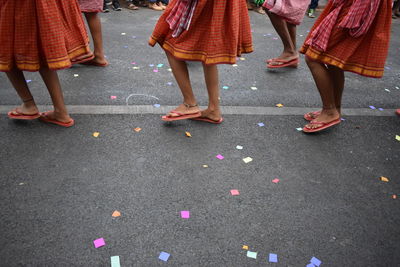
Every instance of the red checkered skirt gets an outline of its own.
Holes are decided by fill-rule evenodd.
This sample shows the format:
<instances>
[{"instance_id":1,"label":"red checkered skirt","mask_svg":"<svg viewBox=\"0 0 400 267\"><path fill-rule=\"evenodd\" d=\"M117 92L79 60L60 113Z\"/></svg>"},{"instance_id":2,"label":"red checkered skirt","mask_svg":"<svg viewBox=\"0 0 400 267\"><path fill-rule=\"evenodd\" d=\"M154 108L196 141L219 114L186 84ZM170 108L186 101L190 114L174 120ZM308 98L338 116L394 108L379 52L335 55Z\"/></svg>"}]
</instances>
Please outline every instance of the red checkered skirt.
<instances>
[{"instance_id":1,"label":"red checkered skirt","mask_svg":"<svg viewBox=\"0 0 400 267\"><path fill-rule=\"evenodd\" d=\"M95 12L94 13L102 12L103 8L103 1L105 0L78 0L80 7L82 12L89 13Z\"/></svg>"},{"instance_id":2,"label":"red checkered skirt","mask_svg":"<svg viewBox=\"0 0 400 267\"><path fill-rule=\"evenodd\" d=\"M234 64L237 57L244 53L248 53L253 52L251 30L248 12L246 4L246 0L231 0L227 1L215 0L198 0L190 25L188 30L184 30L177 38L172 37L173 30L171 30L166 20L173 8L180 0L173 0L158 21L148 43L153 46L157 43L165 50L178 59L192 61L201 61L207 64Z\"/></svg>"},{"instance_id":3,"label":"red checkered skirt","mask_svg":"<svg viewBox=\"0 0 400 267\"><path fill-rule=\"evenodd\" d=\"M374 20L366 33L358 37L351 37L349 30L338 27L348 13L354 1L347 1L340 12L337 20L334 25L331 33L328 37L327 46L325 52L319 48L308 44L314 29L318 27L321 23L334 9L333 3L331 0L314 25L300 50L301 53L314 60L327 64L335 66L344 70L356 73L368 77L379 78L383 76L384 71L384 67L388 53L390 37L391 23L391 0L382 0Z\"/></svg>"},{"instance_id":4,"label":"red checkered skirt","mask_svg":"<svg viewBox=\"0 0 400 267\"><path fill-rule=\"evenodd\" d=\"M15 65L19 70L30 71L37 71L42 67L46 67L53 70L68 68L74 63L80 63L92 59L93 55L89 47L89 40L77 1L75 0L58 1L40 0L26 0L22 1L10 0L0 0L0 71L10 71Z\"/></svg>"}]
</instances>

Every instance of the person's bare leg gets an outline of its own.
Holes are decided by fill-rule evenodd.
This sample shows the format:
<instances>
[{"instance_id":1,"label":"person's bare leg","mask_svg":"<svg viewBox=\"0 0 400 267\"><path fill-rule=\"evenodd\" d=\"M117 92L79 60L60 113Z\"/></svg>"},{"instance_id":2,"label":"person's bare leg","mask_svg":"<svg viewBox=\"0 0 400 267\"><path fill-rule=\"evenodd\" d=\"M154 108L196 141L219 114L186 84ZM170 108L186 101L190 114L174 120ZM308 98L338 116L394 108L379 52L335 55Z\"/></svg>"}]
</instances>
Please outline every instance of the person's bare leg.
<instances>
[{"instance_id":1,"label":"person's bare leg","mask_svg":"<svg viewBox=\"0 0 400 267\"><path fill-rule=\"evenodd\" d=\"M328 71L330 76L333 83L334 88L335 104L337 110L341 115L341 104L345 81L344 71L341 69L331 65L328 65Z\"/></svg>"},{"instance_id":2,"label":"person's bare leg","mask_svg":"<svg viewBox=\"0 0 400 267\"><path fill-rule=\"evenodd\" d=\"M296 42L297 38L296 34L297 36L297 26L295 24L291 24L287 22L286 23L290 37L291 37L292 44L297 54L297 44Z\"/></svg>"},{"instance_id":3,"label":"person's bare leg","mask_svg":"<svg viewBox=\"0 0 400 267\"><path fill-rule=\"evenodd\" d=\"M295 46L294 46L291 35L288 28L287 22L280 17L268 11L265 13L267 13L270 19L273 26L280 37L284 47L283 51L279 57L277 58L284 60L290 60L294 59L298 57L298 53Z\"/></svg>"},{"instance_id":4,"label":"person's bare leg","mask_svg":"<svg viewBox=\"0 0 400 267\"><path fill-rule=\"evenodd\" d=\"M18 107L12 110L14 114L21 113L28 115L33 115L38 113L39 111L36 105L33 97L30 91L24 76L23 72L14 67L11 71L5 73L21 99L23 103Z\"/></svg>"},{"instance_id":5,"label":"person's bare leg","mask_svg":"<svg viewBox=\"0 0 400 267\"><path fill-rule=\"evenodd\" d=\"M100 18L97 13L93 12L89 13L84 13L85 16L88 23L88 24L93 41L94 50L94 54L95 58L91 61L93 61L100 64L105 64L108 62L105 58L103 45L102 30Z\"/></svg>"},{"instance_id":6,"label":"person's bare leg","mask_svg":"<svg viewBox=\"0 0 400 267\"><path fill-rule=\"evenodd\" d=\"M48 112L47 117L63 122L70 122L71 118L68 113L65 105L60 83L58 77L57 72L46 68L41 68L39 71L52 99L54 110L53 112Z\"/></svg>"},{"instance_id":7,"label":"person's bare leg","mask_svg":"<svg viewBox=\"0 0 400 267\"><path fill-rule=\"evenodd\" d=\"M322 63L317 62L310 59L306 56L306 61L309 68L311 72L317 87L320 94L323 105L321 113L318 117L313 120L315 122L329 122L334 120L340 118L340 114L336 108L335 101L335 91L334 84L332 80L327 67ZM322 126L319 124L309 124L305 127L310 128L316 128Z\"/></svg>"},{"instance_id":8,"label":"person's bare leg","mask_svg":"<svg viewBox=\"0 0 400 267\"><path fill-rule=\"evenodd\" d=\"M219 101L219 86L218 69L217 65L207 65L203 63L203 67L205 79L206 84L209 98L209 102L208 107L207 109L202 111L202 117L205 117L215 121L219 121L221 118L221 113Z\"/></svg>"},{"instance_id":9,"label":"person's bare leg","mask_svg":"<svg viewBox=\"0 0 400 267\"><path fill-rule=\"evenodd\" d=\"M167 57L174 76L177 82L183 96L183 100L184 104L179 105L175 110L185 114L191 114L199 112L199 108L196 101L191 85L188 68L185 61L178 60L170 54L171 53L166 52ZM168 114L173 115L174 114Z\"/></svg>"}]
</instances>

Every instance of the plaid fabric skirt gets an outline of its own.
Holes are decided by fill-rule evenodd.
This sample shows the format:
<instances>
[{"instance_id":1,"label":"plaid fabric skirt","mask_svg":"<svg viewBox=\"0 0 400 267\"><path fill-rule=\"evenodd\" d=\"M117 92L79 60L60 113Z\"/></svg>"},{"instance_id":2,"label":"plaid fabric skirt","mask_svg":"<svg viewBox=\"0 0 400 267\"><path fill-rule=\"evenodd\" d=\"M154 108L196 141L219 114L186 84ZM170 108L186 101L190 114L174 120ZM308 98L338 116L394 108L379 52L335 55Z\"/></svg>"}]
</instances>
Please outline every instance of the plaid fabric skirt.
<instances>
[{"instance_id":1,"label":"plaid fabric skirt","mask_svg":"<svg viewBox=\"0 0 400 267\"><path fill-rule=\"evenodd\" d=\"M172 38L172 33L166 20L173 7L180 0L173 0L169 5L160 18L150 38L149 43L152 47L158 42L162 48L178 59L192 61L201 61L207 64L234 64L237 57L244 53L248 53L253 52L251 30L248 12L246 4L246 0L223 1L219 0L199 0L195 9L189 29L184 31L176 38Z\"/></svg>"},{"instance_id":2,"label":"plaid fabric skirt","mask_svg":"<svg viewBox=\"0 0 400 267\"><path fill-rule=\"evenodd\" d=\"M310 0L265 0L263 7L267 9L271 12L281 17L288 22L296 25L300 25L305 15L307 9L310 4Z\"/></svg>"},{"instance_id":3,"label":"plaid fabric skirt","mask_svg":"<svg viewBox=\"0 0 400 267\"><path fill-rule=\"evenodd\" d=\"M82 12L90 13L93 12L95 13L102 12L103 8L103 0L78 0Z\"/></svg>"},{"instance_id":4,"label":"plaid fabric skirt","mask_svg":"<svg viewBox=\"0 0 400 267\"><path fill-rule=\"evenodd\" d=\"M308 57L317 61L327 64L335 66L345 71L353 72L368 77L379 78L383 76L384 71L384 67L388 53L390 37L391 23L391 0L382 0L378 12L367 33L357 38L351 37L347 30L338 27L334 27L329 38L327 49L324 53L315 47L310 46L306 44L312 32L321 22L324 18L328 16L333 9L331 0L323 12L316 21L300 51ZM337 26L342 21L349 11L353 1L347 1L340 14L336 24Z\"/></svg>"},{"instance_id":5,"label":"plaid fabric skirt","mask_svg":"<svg viewBox=\"0 0 400 267\"><path fill-rule=\"evenodd\" d=\"M92 59L93 55L88 45L89 41L79 7L76 0L59 1L39 0L26 0L22 1L10 0L0 0L0 71L10 71L15 65L19 70L30 71L38 71L41 67L45 67L55 70L62 69L70 67L74 63L80 63Z\"/></svg>"}]
</instances>

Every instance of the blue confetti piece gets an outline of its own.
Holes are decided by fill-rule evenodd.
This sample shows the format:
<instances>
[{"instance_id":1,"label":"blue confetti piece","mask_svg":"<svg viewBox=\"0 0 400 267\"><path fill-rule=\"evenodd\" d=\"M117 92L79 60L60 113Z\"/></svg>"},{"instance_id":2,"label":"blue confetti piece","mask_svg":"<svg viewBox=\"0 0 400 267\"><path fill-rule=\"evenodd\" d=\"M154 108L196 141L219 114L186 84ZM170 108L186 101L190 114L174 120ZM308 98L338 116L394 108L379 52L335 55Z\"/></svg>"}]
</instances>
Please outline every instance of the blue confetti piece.
<instances>
[{"instance_id":1,"label":"blue confetti piece","mask_svg":"<svg viewBox=\"0 0 400 267\"><path fill-rule=\"evenodd\" d=\"M345 121L345 119L343 118L341 118L341 121Z\"/></svg>"},{"instance_id":2,"label":"blue confetti piece","mask_svg":"<svg viewBox=\"0 0 400 267\"><path fill-rule=\"evenodd\" d=\"M27 84L28 83L32 82L32 80L26 80Z\"/></svg>"},{"instance_id":3,"label":"blue confetti piece","mask_svg":"<svg viewBox=\"0 0 400 267\"><path fill-rule=\"evenodd\" d=\"M167 262L170 256L170 254L165 252L161 252L159 256L159 259L166 262L166 260Z\"/></svg>"},{"instance_id":4,"label":"blue confetti piece","mask_svg":"<svg viewBox=\"0 0 400 267\"><path fill-rule=\"evenodd\" d=\"M381 108L378 108L378 110L383 111L385 109Z\"/></svg>"},{"instance_id":5,"label":"blue confetti piece","mask_svg":"<svg viewBox=\"0 0 400 267\"><path fill-rule=\"evenodd\" d=\"M134 39L138 38L136 36L132 36L133 40Z\"/></svg>"},{"instance_id":6,"label":"blue confetti piece","mask_svg":"<svg viewBox=\"0 0 400 267\"><path fill-rule=\"evenodd\" d=\"M307 267L315 267L315 265L311 263L306 266Z\"/></svg>"},{"instance_id":7,"label":"blue confetti piece","mask_svg":"<svg viewBox=\"0 0 400 267\"><path fill-rule=\"evenodd\" d=\"M154 67L154 64L149 64L149 67Z\"/></svg>"},{"instance_id":8,"label":"blue confetti piece","mask_svg":"<svg viewBox=\"0 0 400 267\"><path fill-rule=\"evenodd\" d=\"M172 85L173 83L172 82L168 82L167 85Z\"/></svg>"},{"instance_id":9,"label":"blue confetti piece","mask_svg":"<svg viewBox=\"0 0 400 267\"><path fill-rule=\"evenodd\" d=\"M223 86L222 88L225 90L229 89L229 86Z\"/></svg>"},{"instance_id":10,"label":"blue confetti piece","mask_svg":"<svg viewBox=\"0 0 400 267\"><path fill-rule=\"evenodd\" d=\"M278 261L277 254L270 253L269 256L269 262L272 262L277 263Z\"/></svg>"},{"instance_id":11,"label":"blue confetti piece","mask_svg":"<svg viewBox=\"0 0 400 267\"><path fill-rule=\"evenodd\" d=\"M154 104L153 106L157 108L161 107L160 106L160 104Z\"/></svg>"},{"instance_id":12,"label":"blue confetti piece","mask_svg":"<svg viewBox=\"0 0 400 267\"><path fill-rule=\"evenodd\" d=\"M128 46L123 46L124 48L128 48Z\"/></svg>"},{"instance_id":13,"label":"blue confetti piece","mask_svg":"<svg viewBox=\"0 0 400 267\"><path fill-rule=\"evenodd\" d=\"M161 64L161 63L157 65L157 68L160 68L164 66L164 64Z\"/></svg>"},{"instance_id":14,"label":"blue confetti piece","mask_svg":"<svg viewBox=\"0 0 400 267\"><path fill-rule=\"evenodd\" d=\"M314 257L310 260L311 263L317 266L320 266L321 262L322 263L318 258Z\"/></svg>"},{"instance_id":15,"label":"blue confetti piece","mask_svg":"<svg viewBox=\"0 0 400 267\"><path fill-rule=\"evenodd\" d=\"M258 123L256 124L260 127L264 127L265 125L265 124L261 122L262 123Z\"/></svg>"},{"instance_id":16,"label":"blue confetti piece","mask_svg":"<svg viewBox=\"0 0 400 267\"><path fill-rule=\"evenodd\" d=\"M388 67L385 67L385 69L390 70L392 68Z\"/></svg>"},{"instance_id":17,"label":"blue confetti piece","mask_svg":"<svg viewBox=\"0 0 400 267\"><path fill-rule=\"evenodd\" d=\"M373 106L369 106L369 108L374 110L377 109Z\"/></svg>"}]
</instances>

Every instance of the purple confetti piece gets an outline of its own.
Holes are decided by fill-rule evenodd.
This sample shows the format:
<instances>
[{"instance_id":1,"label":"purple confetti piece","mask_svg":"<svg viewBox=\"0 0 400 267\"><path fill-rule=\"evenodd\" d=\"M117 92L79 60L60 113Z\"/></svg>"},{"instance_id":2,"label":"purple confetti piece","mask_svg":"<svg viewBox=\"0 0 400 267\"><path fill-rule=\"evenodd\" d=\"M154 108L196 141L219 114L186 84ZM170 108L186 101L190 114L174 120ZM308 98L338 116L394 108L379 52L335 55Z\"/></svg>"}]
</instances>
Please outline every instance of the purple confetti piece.
<instances>
[{"instance_id":1,"label":"purple confetti piece","mask_svg":"<svg viewBox=\"0 0 400 267\"><path fill-rule=\"evenodd\" d=\"M378 110L383 111L385 109L381 108L378 108Z\"/></svg>"},{"instance_id":2,"label":"purple confetti piece","mask_svg":"<svg viewBox=\"0 0 400 267\"><path fill-rule=\"evenodd\" d=\"M341 118L341 121L345 121L345 119L343 118Z\"/></svg>"},{"instance_id":3,"label":"purple confetti piece","mask_svg":"<svg viewBox=\"0 0 400 267\"><path fill-rule=\"evenodd\" d=\"M28 83L32 82L32 80L26 80L27 84Z\"/></svg>"},{"instance_id":4,"label":"purple confetti piece","mask_svg":"<svg viewBox=\"0 0 400 267\"><path fill-rule=\"evenodd\" d=\"M321 262L322 263L318 258L314 257L310 260L311 263L317 266L320 266Z\"/></svg>"},{"instance_id":5,"label":"purple confetti piece","mask_svg":"<svg viewBox=\"0 0 400 267\"><path fill-rule=\"evenodd\" d=\"M154 64L149 64L149 67L154 67Z\"/></svg>"},{"instance_id":6,"label":"purple confetti piece","mask_svg":"<svg viewBox=\"0 0 400 267\"><path fill-rule=\"evenodd\" d=\"M123 46L124 48L128 48L128 46Z\"/></svg>"},{"instance_id":7,"label":"purple confetti piece","mask_svg":"<svg viewBox=\"0 0 400 267\"><path fill-rule=\"evenodd\" d=\"M260 127L264 127L265 125L265 124L261 122L256 124Z\"/></svg>"},{"instance_id":8,"label":"purple confetti piece","mask_svg":"<svg viewBox=\"0 0 400 267\"><path fill-rule=\"evenodd\" d=\"M369 108L374 110L377 109L373 106L369 106Z\"/></svg>"},{"instance_id":9,"label":"purple confetti piece","mask_svg":"<svg viewBox=\"0 0 400 267\"><path fill-rule=\"evenodd\" d=\"M171 86L173 83L171 82L169 82L166 84Z\"/></svg>"}]
</instances>

